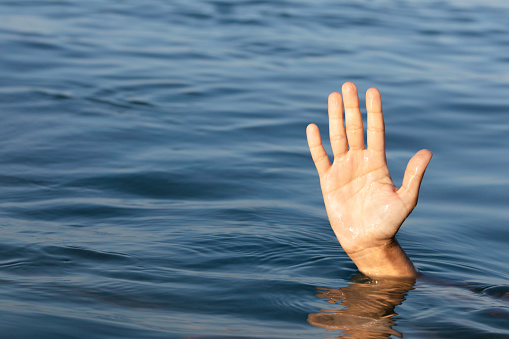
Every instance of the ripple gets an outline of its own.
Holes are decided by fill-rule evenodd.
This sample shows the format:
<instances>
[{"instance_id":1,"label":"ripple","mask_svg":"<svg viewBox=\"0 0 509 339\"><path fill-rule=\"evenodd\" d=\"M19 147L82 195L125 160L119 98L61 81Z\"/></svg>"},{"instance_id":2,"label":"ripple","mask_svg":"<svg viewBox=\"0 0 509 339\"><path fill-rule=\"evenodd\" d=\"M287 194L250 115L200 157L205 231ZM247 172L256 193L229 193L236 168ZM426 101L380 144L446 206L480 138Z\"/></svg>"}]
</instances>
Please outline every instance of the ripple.
<instances>
[{"instance_id":1,"label":"ripple","mask_svg":"<svg viewBox=\"0 0 509 339\"><path fill-rule=\"evenodd\" d=\"M348 335L344 330L311 326L306 319L315 313L315 322L332 327L342 319L319 310L342 307L337 298L347 299L345 289L354 285L357 268L341 248L327 220L317 177L305 141L305 126L312 121L319 124L327 148L327 95L346 81L355 81L361 93L372 86L380 87L384 99L389 165L399 183L408 159L418 148L430 148L436 153L421 188L420 203L399 233L399 241L423 274L397 307L376 309L392 299L401 300L401 294L380 295L350 288L357 307L372 309L388 319L385 324L409 338L507 336L507 195L508 105L506 91L507 4L502 1L381 2L361 3L295 0L272 1L226 0L172 1L47 1L0 1L0 38L4 42L0 73L0 187L0 290L1 332L5 337L211 338L318 338ZM350 318L349 323L368 323L372 320Z\"/></svg>"},{"instance_id":2,"label":"ripple","mask_svg":"<svg viewBox=\"0 0 509 339\"><path fill-rule=\"evenodd\" d=\"M229 182L225 179L214 180L206 177L200 178L194 176L161 172L145 172L141 173L126 173L102 176L74 180L64 185L67 187L86 187L90 189L107 190L111 190L124 193L139 195L152 198L176 199L189 198L199 198L212 199L223 198L231 196L243 191L243 186Z\"/></svg>"}]
</instances>

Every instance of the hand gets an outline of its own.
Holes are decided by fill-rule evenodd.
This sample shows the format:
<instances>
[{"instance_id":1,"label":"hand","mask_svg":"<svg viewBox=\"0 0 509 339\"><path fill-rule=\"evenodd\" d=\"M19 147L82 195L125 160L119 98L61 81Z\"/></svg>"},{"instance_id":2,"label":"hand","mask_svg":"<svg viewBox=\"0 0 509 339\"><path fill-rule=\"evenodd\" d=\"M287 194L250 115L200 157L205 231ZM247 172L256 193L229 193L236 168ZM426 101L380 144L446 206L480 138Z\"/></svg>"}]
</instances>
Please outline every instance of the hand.
<instances>
[{"instance_id":1,"label":"hand","mask_svg":"<svg viewBox=\"0 0 509 339\"><path fill-rule=\"evenodd\" d=\"M339 93L332 93L329 97L329 131L334 160L332 166L323 147L318 127L311 123L307 129L308 144L320 178L321 187L328 216L332 227L342 247L362 271L363 262L359 265L358 261L367 261L371 271L375 268L375 264L382 267L394 263L376 262L378 260L397 260L400 265L398 256L405 256L408 265L412 265L395 239L395 235L404 221L417 204L419 188L426 168L433 154L427 150L421 150L409 161L404 177L402 186L398 189L392 181L387 165L385 151L385 135L380 92L373 87L366 92L367 120L367 150L364 144L364 132L357 91L354 83L344 83L342 90L344 98L346 133L343 121L343 99ZM407 267L405 273L411 268ZM390 255L386 253L390 249Z\"/></svg>"}]
</instances>

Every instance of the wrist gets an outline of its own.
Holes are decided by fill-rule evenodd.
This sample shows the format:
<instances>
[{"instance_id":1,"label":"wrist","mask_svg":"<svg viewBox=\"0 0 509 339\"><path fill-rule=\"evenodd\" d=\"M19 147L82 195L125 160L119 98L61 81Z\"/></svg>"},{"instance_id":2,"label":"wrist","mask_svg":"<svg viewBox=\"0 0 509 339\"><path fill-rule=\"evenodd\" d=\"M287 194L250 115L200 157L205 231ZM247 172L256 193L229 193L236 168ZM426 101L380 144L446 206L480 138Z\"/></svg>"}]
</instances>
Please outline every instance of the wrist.
<instances>
[{"instance_id":1,"label":"wrist","mask_svg":"<svg viewBox=\"0 0 509 339\"><path fill-rule=\"evenodd\" d=\"M407 278L416 277L418 274L414 266L409 258L395 238L390 238L382 245L367 248L353 252L346 252L349 256L363 274L375 277L398 277Z\"/></svg>"}]
</instances>

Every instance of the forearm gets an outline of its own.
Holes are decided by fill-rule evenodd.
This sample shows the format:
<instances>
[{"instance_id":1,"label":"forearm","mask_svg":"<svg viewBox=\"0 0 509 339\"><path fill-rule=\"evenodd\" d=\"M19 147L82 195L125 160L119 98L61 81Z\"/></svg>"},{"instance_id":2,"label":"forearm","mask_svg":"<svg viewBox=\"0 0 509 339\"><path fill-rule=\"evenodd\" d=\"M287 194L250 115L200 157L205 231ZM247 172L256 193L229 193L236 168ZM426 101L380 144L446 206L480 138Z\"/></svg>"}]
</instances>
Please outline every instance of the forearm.
<instances>
[{"instance_id":1,"label":"forearm","mask_svg":"<svg viewBox=\"0 0 509 339\"><path fill-rule=\"evenodd\" d=\"M363 274L373 277L394 277L409 278L416 277L418 274L414 266L409 258L395 238L393 238L384 245L383 246L370 248L353 253L347 253L352 260Z\"/></svg>"}]
</instances>

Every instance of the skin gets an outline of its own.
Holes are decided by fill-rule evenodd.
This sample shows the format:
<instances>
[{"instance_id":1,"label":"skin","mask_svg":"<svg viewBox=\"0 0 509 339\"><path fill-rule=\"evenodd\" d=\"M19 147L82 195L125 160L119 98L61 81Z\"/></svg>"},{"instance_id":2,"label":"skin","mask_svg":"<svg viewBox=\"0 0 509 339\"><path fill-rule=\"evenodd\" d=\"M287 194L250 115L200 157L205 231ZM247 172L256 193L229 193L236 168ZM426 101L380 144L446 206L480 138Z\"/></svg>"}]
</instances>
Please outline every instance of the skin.
<instances>
[{"instance_id":1,"label":"skin","mask_svg":"<svg viewBox=\"0 0 509 339\"><path fill-rule=\"evenodd\" d=\"M414 277L418 274L412 263L397 241L395 236L404 221L416 206L420 185L425 171L433 154L428 150L421 150L412 157L407 166L401 187L397 188L391 179L387 165L385 150L385 132L380 92L375 88L369 89L366 94L367 118L367 149L364 142L364 131L356 85L347 81L342 87L343 96L336 92L331 94L328 101L329 119L329 133L334 159L332 165L323 146L318 128L314 123L307 126L307 138L312 157L318 172L325 204L330 223L340 244L362 273L372 276L403 277Z\"/></svg>"},{"instance_id":2,"label":"skin","mask_svg":"<svg viewBox=\"0 0 509 339\"><path fill-rule=\"evenodd\" d=\"M393 329L395 322L392 318L398 314L393 310L404 301L406 293L414 287L415 279L379 279L366 282L355 281L355 276L352 284L338 289L334 288L317 288L318 292L317 297L325 299L329 304L339 304L344 307L339 310L323 310L319 313L313 313L308 315L308 322L315 326L330 329L338 329L347 332L343 337L362 338L387 338L402 337L401 333Z\"/></svg>"}]
</instances>

